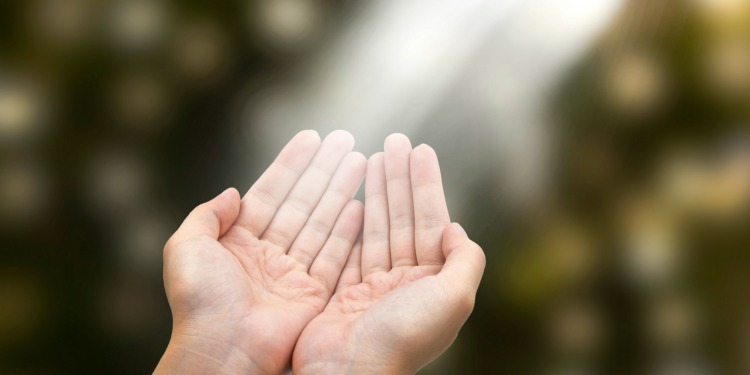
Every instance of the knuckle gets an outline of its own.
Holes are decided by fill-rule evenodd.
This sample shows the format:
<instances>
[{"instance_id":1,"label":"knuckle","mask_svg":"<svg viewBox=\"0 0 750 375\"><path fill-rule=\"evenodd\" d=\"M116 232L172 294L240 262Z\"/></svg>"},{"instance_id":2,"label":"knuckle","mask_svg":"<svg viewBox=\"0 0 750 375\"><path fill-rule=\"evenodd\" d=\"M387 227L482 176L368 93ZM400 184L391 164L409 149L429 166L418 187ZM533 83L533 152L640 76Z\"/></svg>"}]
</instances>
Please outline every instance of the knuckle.
<instances>
[{"instance_id":1,"label":"knuckle","mask_svg":"<svg viewBox=\"0 0 750 375\"><path fill-rule=\"evenodd\" d=\"M315 217L311 217L306 224L307 227L314 232L319 234L325 237L329 236L331 233L331 225L323 220Z\"/></svg>"},{"instance_id":2,"label":"knuckle","mask_svg":"<svg viewBox=\"0 0 750 375\"><path fill-rule=\"evenodd\" d=\"M275 206L279 204L278 199L275 194L264 186L258 185L259 186L254 186L249 190L250 195L254 197L257 201L268 206Z\"/></svg>"},{"instance_id":3,"label":"knuckle","mask_svg":"<svg viewBox=\"0 0 750 375\"><path fill-rule=\"evenodd\" d=\"M294 239L292 235L280 230L272 230L264 234L265 239L279 247L284 249L288 249L288 248Z\"/></svg>"},{"instance_id":4,"label":"knuckle","mask_svg":"<svg viewBox=\"0 0 750 375\"><path fill-rule=\"evenodd\" d=\"M294 257L300 262L304 264L312 264L314 259L313 251L309 249L301 248L294 253Z\"/></svg>"},{"instance_id":5,"label":"knuckle","mask_svg":"<svg viewBox=\"0 0 750 375\"><path fill-rule=\"evenodd\" d=\"M286 203L290 208L304 216L307 217L312 213L312 208L308 202L306 201L304 197L296 196L291 196L287 199Z\"/></svg>"},{"instance_id":6,"label":"knuckle","mask_svg":"<svg viewBox=\"0 0 750 375\"><path fill-rule=\"evenodd\" d=\"M350 195L349 191L345 187L339 186L337 187L332 187L326 192L332 201L337 202L345 202L352 198L348 195Z\"/></svg>"},{"instance_id":7,"label":"knuckle","mask_svg":"<svg viewBox=\"0 0 750 375\"><path fill-rule=\"evenodd\" d=\"M363 233L363 237L366 242L383 242L387 243L390 239L389 230L385 227L378 228L371 226L366 226Z\"/></svg>"},{"instance_id":8,"label":"knuckle","mask_svg":"<svg viewBox=\"0 0 750 375\"><path fill-rule=\"evenodd\" d=\"M414 224L414 215L410 212L397 212L392 214L390 218L390 226L391 230L413 230Z\"/></svg>"},{"instance_id":9,"label":"knuckle","mask_svg":"<svg viewBox=\"0 0 750 375\"><path fill-rule=\"evenodd\" d=\"M331 265L336 269L343 269L346 259L327 252L322 252L317 255L316 260L319 259L326 262Z\"/></svg>"},{"instance_id":10,"label":"knuckle","mask_svg":"<svg viewBox=\"0 0 750 375\"><path fill-rule=\"evenodd\" d=\"M338 242L336 245L337 248L343 250L349 250L353 248L355 244L355 239L350 236L339 234L334 234L336 235L332 235Z\"/></svg>"},{"instance_id":11,"label":"knuckle","mask_svg":"<svg viewBox=\"0 0 750 375\"><path fill-rule=\"evenodd\" d=\"M417 221L419 229L426 230L437 228L443 229L448 223L443 215L435 213L424 213Z\"/></svg>"}]
</instances>

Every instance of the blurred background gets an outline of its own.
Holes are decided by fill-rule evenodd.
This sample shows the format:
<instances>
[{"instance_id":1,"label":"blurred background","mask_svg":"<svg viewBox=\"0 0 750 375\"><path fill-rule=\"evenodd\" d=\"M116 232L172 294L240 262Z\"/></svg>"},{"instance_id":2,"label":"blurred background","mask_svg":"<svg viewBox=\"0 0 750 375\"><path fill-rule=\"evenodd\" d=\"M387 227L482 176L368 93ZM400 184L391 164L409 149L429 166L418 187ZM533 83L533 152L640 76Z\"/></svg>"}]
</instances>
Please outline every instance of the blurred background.
<instances>
[{"instance_id":1,"label":"blurred background","mask_svg":"<svg viewBox=\"0 0 750 375\"><path fill-rule=\"evenodd\" d=\"M452 349L421 372L425 374L750 374L750 0L360 0L245 0L164 2L155 0L31 0L0 3L0 374L151 373L168 341L172 322L161 279L161 253L164 242L192 208L232 185L245 191L294 132L312 127L323 135L339 127L352 132L366 156L382 149L384 136L397 131L435 147L441 161L451 214L486 251L488 263L475 310Z\"/></svg>"}]
</instances>

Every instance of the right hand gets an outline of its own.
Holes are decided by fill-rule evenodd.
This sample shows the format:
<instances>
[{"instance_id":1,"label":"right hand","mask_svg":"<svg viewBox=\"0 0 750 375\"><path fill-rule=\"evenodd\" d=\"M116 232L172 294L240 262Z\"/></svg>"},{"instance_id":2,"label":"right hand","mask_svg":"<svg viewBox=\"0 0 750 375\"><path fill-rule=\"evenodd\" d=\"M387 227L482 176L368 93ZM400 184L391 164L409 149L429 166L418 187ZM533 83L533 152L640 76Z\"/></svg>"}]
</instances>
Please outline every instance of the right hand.
<instances>
[{"instance_id":1,"label":"right hand","mask_svg":"<svg viewBox=\"0 0 750 375\"><path fill-rule=\"evenodd\" d=\"M362 204L352 199L362 181L367 159L361 154L351 152L354 142L351 135L342 131L333 132L322 143L314 131L304 131L294 137L241 201L237 191L232 189L193 210L167 244L164 251L164 271L165 287L173 316L172 338L155 374L221 373L248 373L279 374L289 367L293 348L304 327L323 310L333 293L352 246L360 231L363 212Z\"/></svg>"}]
</instances>

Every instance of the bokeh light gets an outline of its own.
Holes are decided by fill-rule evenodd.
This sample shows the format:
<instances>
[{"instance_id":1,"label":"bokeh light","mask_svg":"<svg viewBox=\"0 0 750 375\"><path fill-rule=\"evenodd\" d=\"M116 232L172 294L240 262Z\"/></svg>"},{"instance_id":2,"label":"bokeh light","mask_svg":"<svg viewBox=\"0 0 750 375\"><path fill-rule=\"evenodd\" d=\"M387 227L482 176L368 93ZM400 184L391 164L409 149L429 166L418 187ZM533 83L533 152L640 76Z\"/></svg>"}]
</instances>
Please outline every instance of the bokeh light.
<instances>
[{"instance_id":1,"label":"bokeh light","mask_svg":"<svg viewBox=\"0 0 750 375\"><path fill-rule=\"evenodd\" d=\"M648 335L655 347L662 348L685 348L690 346L691 342L697 338L701 327L698 327L699 317L697 311L687 299L686 297L667 293L658 295L647 310L647 325Z\"/></svg>"},{"instance_id":2,"label":"bokeh light","mask_svg":"<svg viewBox=\"0 0 750 375\"><path fill-rule=\"evenodd\" d=\"M158 0L119 0L110 2L104 24L115 47L127 51L139 51L154 47L165 38L170 15L166 3Z\"/></svg>"},{"instance_id":3,"label":"bokeh light","mask_svg":"<svg viewBox=\"0 0 750 375\"><path fill-rule=\"evenodd\" d=\"M108 216L120 216L136 212L148 204L150 174L147 167L139 157L127 152L114 149L104 151L94 159L88 169L85 184L87 190L85 196L91 206L98 211Z\"/></svg>"},{"instance_id":4,"label":"bokeh light","mask_svg":"<svg viewBox=\"0 0 750 375\"><path fill-rule=\"evenodd\" d=\"M568 305L559 307L553 314L551 321L551 335L553 340L553 344L558 350L571 356L582 357L593 354L596 348L600 347L603 341L606 327L596 307L589 302L570 302Z\"/></svg>"},{"instance_id":5,"label":"bokeh light","mask_svg":"<svg viewBox=\"0 0 750 375\"><path fill-rule=\"evenodd\" d=\"M614 107L626 113L641 114L651 111L665 99L667 81L666 74L657 58L647 53L639 52L632 52L614 58L606 79L608 83L608 95Z\"/></svg>"},{"instance_id":6,"label":"bokeh light","mask_svg":"<svg viewBox=\"0 0 750 375\"><path fill-rule=\"evenodd\" d=\"M114 262L137 272L158 276L161 271L161 253L153 250L163 247L166 242L172 234L172 229L170 223L166 218L153 213L141 213L133 215L132 219L124 220L118 223L123 227L119 227L111 241L117 244L117 256Z\"/></svg>"},{"instance_id":7,"label":"bokeh light","mask_svg":"<svg viewBox=\"0 0 750 375\"><path fill-rule=\"evenodd\" d=\"M158 301L154 298L154 294L149 289L149 285L141 280L121 276L117 275L107 282L97 288L96 315L97 319L103 326L103 331L113 335L124 341L132 341L142 340L148 337L149 331L154 329L158 323L158 318L156 314Z\"/></svg>"},{"instance_id":8,"label":"bokeh light","mask_svg":"<svg viewBox=\"0 0 750 375\"><path fill-rule=\"evenodd\" d=\"M174 57L176 65L184 77L185 81L195 83L209 83L222 77L229 68L231 52L225 37L219 28L209 24L196 22L184 26L176 31L174 45Z\"/></svg>"},{"instance_id":9,"label":"bokeh light","mask_svg":"<svg viewBox=\"0 0 750 375\"><path fill-rule=\"evenodd\" d=\"M168 117L173 109L173 98L174 92L170 90L168 82L163 78L154 73L136 71L124 73L114 81L110 90L110 105L112 116L110 120L132 130L136 133L156 133L168 123Z\"/></svg>"},{"instance_id":10,"label":"bokeh light","mask_svg":"<svg viewBox=\"0 0 750 375\"><path fill-rule=\"evenodd\" d=\"M251 29L263 37L269 48L284 53L294 52L307 49L321 37L325 27L326 3L320 0L262 0L248 2L248 22Z\"/></svg>"},{"instance_id":11,"label":"bokeh light","mask_svg":"<svg viewBox=\"0 0 750 375\"><path fill-rule=\"evenodd\" d=\"M437 149L452 220L460 223L487 254L487 267L474 312L451 349L421 374L750 374L750 230L750 3L746 0L479 0L397 0L350 2L334 0L233 0L221 2L169 2L158 0L37 0L0 3L0 237L0 374L127 374L152 372L169 338L171 322L161 274L163 244L191 209L231 185L244 192L294 133L311 127L323 135L341 127L357 139L356 150L368 155L381 150L385 136L397 131Z\"/></svg>"},{"instance_id":12,"label":"bokeh light","mask_svg":"<svg viewBox=\"0 0 750 375\"><path fill-rule=\"evenodd\" d=\"M49 212L51 208L53 189L51 178L44 168L37 163L28 161L4 164L0 165L0 199L3 203L0 207L0 225L15 227L31 225Z\"/></svg>"},{"instance_id":13,"label":"bokeh light","mask_svg":"<svg viewBox=\"0 0 750 375\"><path fill-rule=\"evenodd\" d=\"M725 97L731 98L733 97L746 98L750 89L750 44L747 37L738 37L718 42L716 45L710 47L710 51L706 57L707 61L705 65L708 84Z\"/></svg>"},{"instance_id":14,"label":"bokeh light","mask_svg":"<svg viewBox=\"0 0 750 375\"><path fill-rule=\"evenodd\" d=\"M21 144L26 144L40 136L45 132L45 122L48 110L46 100L38 88L28 80L10 74L6 74L0 69L0 142L6 146L17 146Z\"/></svg>"},{"instance_id":15,"label":"bokeh light","mask_svg":"<svg viewBox=\"0 0 750 375\"><path fill-rule=\"evenodd\" d=\"M653 201L646 199L634 198L634 202L625 203L630 207L624 208L623 221L622 227L624 228L626 241L624 245L625 251L623 262L626 270L631 276L634 281L656 284L670 279L678 268L682 256L680 252L682 248L675 221L668 210L661 206L659 201Z\"/></svg>"},{"instance_id":16,"label":"bokeh light","mask_svg":"<svg viewBox=\"0 0 750 375\"><path fill-rule=\"evenodd\" d=\"M30 22L41 39L45 42L45 46L55 48L77 46L92 36L94 26L95 14L98 10L94 2L87 0L40 0L32 2L30 15Z\"/></svg>"}]
</instances>

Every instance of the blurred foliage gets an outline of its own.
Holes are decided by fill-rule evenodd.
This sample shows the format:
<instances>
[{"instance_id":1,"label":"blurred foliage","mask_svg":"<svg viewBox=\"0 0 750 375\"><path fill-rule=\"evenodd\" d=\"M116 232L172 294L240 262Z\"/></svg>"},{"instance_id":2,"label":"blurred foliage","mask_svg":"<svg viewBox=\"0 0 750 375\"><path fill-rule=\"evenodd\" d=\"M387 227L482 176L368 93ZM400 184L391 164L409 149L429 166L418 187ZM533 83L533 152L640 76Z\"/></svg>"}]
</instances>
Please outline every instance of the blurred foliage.
<instances>
[{"instance_id":1,"label":"blurred foliage","mask_svg":"<svg viewBox=\"0 0 750 375\"><path fill-rule=\"evenodd\" d=\"M560 86L549 111L555 137L555 187L542 207L509 219L501 207L487 208L485 215L477 215L474 220L507 223L507 230L486 229L479 240L487 249L503 249L496 253L488 251L489 266L469 340L476 342L471 369L479 373L747 374L747 294L750 240L747 230L750 198L750 4L742 1L633 1L628 2L594 48L577 64ZM485 195L480 193L477 206Z\"/></svg>"},{"instance_id":2,"label":"blurred foliage","mask_svg":"<svg viewBox=\"0 0 750 375\"><path fill-rule=\"evenodd\" d=\"M522 207L499 197L503 182L491 177L466 187L472 198L464 212L464 225L487 252L488 265L474 313L451 350L423 373L536 374L748 374L749 328L747 300L750 270L750 65L750 3L743 0L631 0L560 84L545 113L552 135L550 193ZM229 186L246 187L253 177L229 174L224 166L254 156L253 151L229 147L250 123L237 124L237 97L272 77L290 77L344 25L357 6L334 0L183 1L177 4L147 0L39 0L0 3L0 278L0 373L142 373L152 371L169 339L171 321L161 281L161 246L189 210Z\"/></svg>"}]
</instances>

